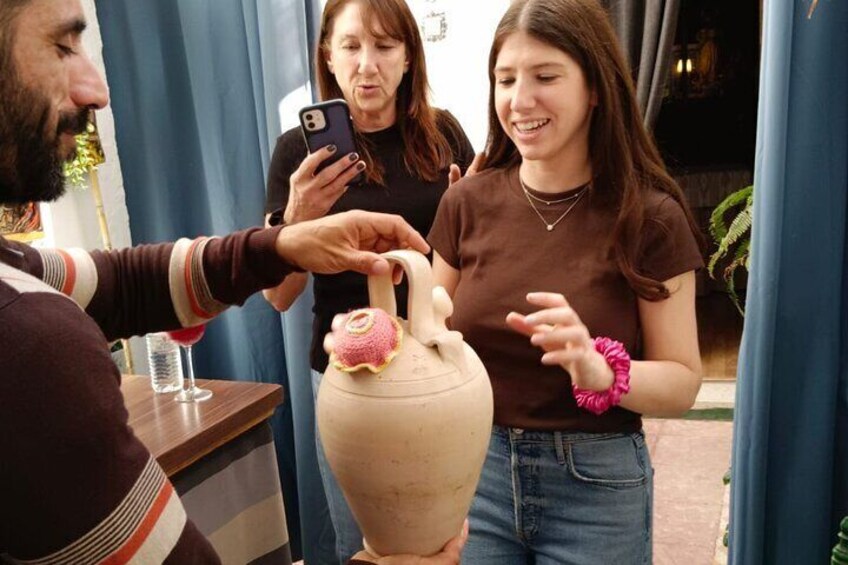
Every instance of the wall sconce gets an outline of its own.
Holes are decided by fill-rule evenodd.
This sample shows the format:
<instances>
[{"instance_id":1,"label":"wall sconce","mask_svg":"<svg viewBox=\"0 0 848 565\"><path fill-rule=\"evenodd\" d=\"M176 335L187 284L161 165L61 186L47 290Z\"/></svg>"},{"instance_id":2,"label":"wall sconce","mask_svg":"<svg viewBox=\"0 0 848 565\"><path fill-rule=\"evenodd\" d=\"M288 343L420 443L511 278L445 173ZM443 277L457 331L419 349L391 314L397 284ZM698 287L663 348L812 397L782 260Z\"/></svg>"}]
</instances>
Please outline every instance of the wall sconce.
<instances>
[{"instance_id":1,"label":"wall sconce","mask_svg":"<svg viewBox=\"0 0 848 565\"><path fill-rule=\"evenodd\" d=\"M420 28L421 34L424 41L431 42L437 42L445 39L448 27L447 22L446 11L441 5L441 0L426 0L426 11L421 21Z\"/></svg>"},{"instance_id":2,"label":"wall sconce","mask_svg":"<svg viewBox=\"0 0 848 565\"><path fill-rule=\"evenodd\" d=\"M684 59L680 58L676 63L675 72L679 75L683 73L684 69ZM691 74L693 70L693 63L691 58L685 58L685 69L687 74Z\"/></svg>"}]
</instances>

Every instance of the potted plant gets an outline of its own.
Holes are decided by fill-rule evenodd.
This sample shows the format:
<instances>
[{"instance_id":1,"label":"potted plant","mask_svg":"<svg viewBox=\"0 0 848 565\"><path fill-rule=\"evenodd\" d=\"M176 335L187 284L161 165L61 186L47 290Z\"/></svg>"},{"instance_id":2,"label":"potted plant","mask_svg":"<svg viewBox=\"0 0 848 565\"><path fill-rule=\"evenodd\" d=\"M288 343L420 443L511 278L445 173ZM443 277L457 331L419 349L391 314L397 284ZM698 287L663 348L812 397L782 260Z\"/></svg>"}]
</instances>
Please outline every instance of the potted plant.
<instances>
[{"instance_id":1,"label":"potted plant","mask_svg":"<svg viewBox=\"0 0 848 565\"><path fill-rule=\"evenodd\" d=\"M86 177L106 160L105 159L95 124L89 122L84 131L75 137L77 151L74 160L64 163L64 175L68 183L79 189L84 189L86 185Z\"/></svg>"},{"instance_id":2,"label":"potted plant","mask_svg":"<svg viewBox=\"0 0 848 565\"><path fill-rule=\"evenodd\" d=\"M737 292L737 270L742 266L747 273L749 267L751 231L753 211L753 184L731 193L715 208L710 217L709 228L711 235L717 246L716 251L711 255L707 268L711 277L715 279L717 266L722 262L721 277L725 283L729 296L740 313L744 316L744 304Z\"/></svg>"}]
</instances>

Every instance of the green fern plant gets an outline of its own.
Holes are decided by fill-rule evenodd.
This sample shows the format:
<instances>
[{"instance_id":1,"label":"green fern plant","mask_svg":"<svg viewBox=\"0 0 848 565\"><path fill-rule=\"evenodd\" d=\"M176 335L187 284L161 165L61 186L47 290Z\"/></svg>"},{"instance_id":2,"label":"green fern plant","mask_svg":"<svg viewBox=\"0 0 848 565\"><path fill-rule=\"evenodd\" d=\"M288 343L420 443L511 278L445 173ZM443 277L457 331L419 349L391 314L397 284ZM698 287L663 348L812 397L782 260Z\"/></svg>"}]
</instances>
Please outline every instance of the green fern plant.
<instances>
[{"instance_id":1,"label":"green fern plant","mask_svg":"<svg viewBox=\"0 0 848 565\"><path fill-rule=\"evenodd\" d=\"M738 268L743 267L746 271L749 269L751 228L753 216L753 186L748 186L730 194L715 208L711 215L709 225L710 232L718 247L716 251L711 255L708 265L708 272L712 278L716 278L715 270L720 260L729 259L727 266L722 270L721 277L724 281L730 297L739 312L744 316L744 307L736 290L735 275ZM733 218L727 223L729 216Z\"/></svg>"}]
</instances>

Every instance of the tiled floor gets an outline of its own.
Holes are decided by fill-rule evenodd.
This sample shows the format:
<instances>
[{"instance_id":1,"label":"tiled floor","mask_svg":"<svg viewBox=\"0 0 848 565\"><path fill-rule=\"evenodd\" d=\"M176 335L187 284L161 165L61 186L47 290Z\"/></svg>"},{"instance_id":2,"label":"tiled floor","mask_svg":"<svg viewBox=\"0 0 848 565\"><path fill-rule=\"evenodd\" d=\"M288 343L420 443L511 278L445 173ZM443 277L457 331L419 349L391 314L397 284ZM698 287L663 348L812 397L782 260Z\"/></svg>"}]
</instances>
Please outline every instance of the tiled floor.
<instances>
[{"instance_id":1,"label":"tiled floor","mask_svg":"<svg viewBox=\"0 0 848 565\"><path fill-rule=\"evenodd\" d=\"M682 420L647 420L644 425L655 472L654 538L654 565L710 565L723 562L720 540L724 530L722 515L726 512L726 489L721 479L729 467L731 448L732 422L722 422Z\"/></svg>"}]
</instances>

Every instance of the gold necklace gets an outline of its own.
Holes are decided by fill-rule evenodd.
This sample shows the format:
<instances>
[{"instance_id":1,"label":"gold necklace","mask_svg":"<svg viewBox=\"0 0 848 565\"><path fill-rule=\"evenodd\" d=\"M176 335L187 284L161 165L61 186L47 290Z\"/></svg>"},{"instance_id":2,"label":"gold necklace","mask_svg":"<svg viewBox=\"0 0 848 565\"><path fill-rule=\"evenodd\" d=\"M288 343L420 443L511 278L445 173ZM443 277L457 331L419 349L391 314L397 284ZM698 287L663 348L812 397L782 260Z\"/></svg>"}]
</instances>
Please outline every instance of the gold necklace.
<instances>
[{"instance_id":1,"label":"gold necklace","mask_svg":"<svg viewBox=\"0 0 848 565\"><path fill-rule=\"evenodd\" d=\"M542 198L536 196L531 193L525 189L525 193L527 196L535 201L549 206L553 204L558 204L570 201L580 197L582 195L582 191L567 197L561 199L553 200L546 200ZM523 183L522 184L522 188L524 188Z\"/></svg>"},{"instance_id":2,"label":"gold necklace","mask_svg":"<svg viewBox=\"0 0 848 565\"><path fill-rule=\"evenodd\" d=\"M530 194L530 193L520 176L519 177L519 182L527 200L533 210L543 223L545 225L548 232L552 232L557 225L566 217L579 202L589 187L588 184L575 195L573 195L564 199L552 201L553 202L564 202L574 198L574 202L552 223L548 222L533 202L533 198L544 201Z\"/></svg>"}]
</instances>

